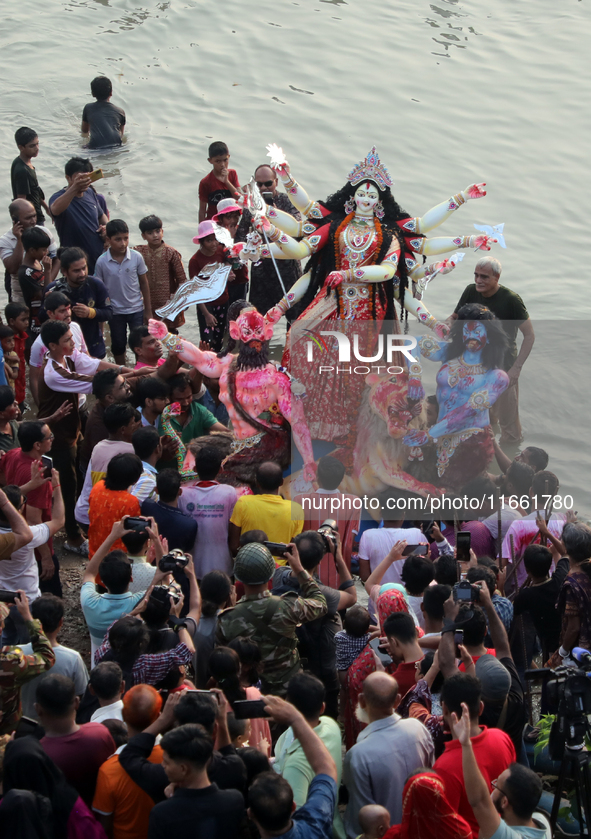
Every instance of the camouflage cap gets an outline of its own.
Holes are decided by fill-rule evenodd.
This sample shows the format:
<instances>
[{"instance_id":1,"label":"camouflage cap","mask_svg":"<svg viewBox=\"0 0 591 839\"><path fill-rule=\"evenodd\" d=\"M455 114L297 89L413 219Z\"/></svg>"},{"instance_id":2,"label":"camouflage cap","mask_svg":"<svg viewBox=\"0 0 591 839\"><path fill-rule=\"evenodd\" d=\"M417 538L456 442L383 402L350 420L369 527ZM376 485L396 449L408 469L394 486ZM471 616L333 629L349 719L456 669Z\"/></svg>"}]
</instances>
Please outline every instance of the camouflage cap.
<instances>
[{"instance_id":1,"label":"camouflage cap","mask_svg":"<svg viewBox=\"0 0 591 839\"><path fill-rule=\"evenodd\" d=\"M234 568L234 575L236 579L244 584L256 586L266 583L270 580L274 573L275 569L275 562L268 548L264 545L260 543L254 542L242 546L237 553Z\"/></svg>"}]
</instances>

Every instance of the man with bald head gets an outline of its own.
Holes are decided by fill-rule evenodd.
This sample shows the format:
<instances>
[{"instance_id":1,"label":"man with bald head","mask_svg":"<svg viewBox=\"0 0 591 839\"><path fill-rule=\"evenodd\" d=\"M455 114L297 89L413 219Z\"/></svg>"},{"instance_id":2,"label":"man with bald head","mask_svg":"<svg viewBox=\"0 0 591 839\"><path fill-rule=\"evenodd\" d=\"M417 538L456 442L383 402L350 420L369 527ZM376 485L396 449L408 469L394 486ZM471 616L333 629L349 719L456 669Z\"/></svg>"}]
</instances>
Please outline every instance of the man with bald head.
<instances>
[{"instance_id":1,"label":"man with bald head","mask_svg":"<svg viewBox=\"0 0 591 839\"><path fill-rule=\"evenodd\" d=\"M303 530L304 514L299 504L283 499L279 493L283 482L283 477L281 465L274 461L264 461L257 467L256 478L259 494L255 495L241 496L234 507L229 525L228 540L231 553L235 556L240 546L240 535L251 530L263 530L267 535L267 539L271 542L288 544ZM286 558L275 552L276 565L286 565Z\"/></svg>"},{"instance_id":2,"label":"man with bald head","mask_svg":"<svg viewBox=\"0 0 591 839\"><path fill-rule=\"evenodd\" d=\"M299 260L278 260L276 263L286 291L281 287L273 261L269 259L264 259L251 266L250 292L249 301L263 314L277 304L300 276L302 272ZM286 194L277 190L278 182L276 173L268 165L262 164L255 170L254 177L260 191L267 204L292 215L295 219L300 220L301 216ZM244 242L251 227L252 217L249 211L245 209L236 233L235 242ZM293 320L293 308L286 313L289 320Z\"/></svg>"},{"instance_id":3,"label":"man with bald head","mask_svg":"<svg viewBox=\"0 0 591 839\"><path fill-rule=\"evenodd\" d=\"M50 244L48 250L46 270L46 286L55 279L59 270L59 261L57 257L57 246L50 230L43 226L37 224L37 213L32 203L24 198L17 198L11 202L8 208L12 223L12 228L0 238L0 257L7 272L10 276L10 287L5 287L12 301L19 302L24 302L17 275L23 260L24 250L22 243L22 232L35 226L43 231L50 237Z\"/></svg>"},{"instance_id":4,"label":"man with bald head","mask_svg":"<svg viewBox=\"0 0 591 839\"><path fill-rule=\"evenodd\" d=\"M402 795L405 781L412 772L422 767L429 767L433 764L434 748L431 735L423 724L414 719L403 720L395 711L400 699L396 679L383 671L376 671L368 676L364 682L357 711L358 718L367 725L360 733L356 743L345 756L343 774L343 780L349 792L349 798L345 819L347 839L355 839L361 832L358 816L361 808L369 804L380 804L389 811L391 824L399 824L402 818Z\"/></svg>"},{"instance_id":5,"label":"man with bald head","mask_svg":"<svg viewBox=\"0 0 591 839\"><path fill-rule=\"evenodd\" d=\"M126 746L122 746L100 767L93 802L93 810L97 818L103 826L108 836L113 837L124 836L128 839L145 839L148 833L149 815L154 803L153 799L136 784L122 767L119 761L119 754ZM157 719L162 705L162 697L151 685L139 684L128 690L124 695L122 713L123 719L127 726L129 738L141 733ZM149 758L150 763L162 763L162 749L160 745L155 745Z\"/></svg>"}]
</instances>

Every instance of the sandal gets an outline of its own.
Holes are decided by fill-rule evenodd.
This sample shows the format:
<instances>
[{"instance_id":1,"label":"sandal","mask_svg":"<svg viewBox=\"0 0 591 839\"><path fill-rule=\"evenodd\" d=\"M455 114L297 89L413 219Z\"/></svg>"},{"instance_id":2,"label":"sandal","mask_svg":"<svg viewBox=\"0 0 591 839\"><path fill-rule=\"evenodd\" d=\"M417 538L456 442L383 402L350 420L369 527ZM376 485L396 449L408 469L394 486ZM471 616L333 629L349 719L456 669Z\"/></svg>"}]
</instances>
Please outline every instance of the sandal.
<instances>
[{"instance_id":1,"label":"sandal","mask_svg":"<svg viewBox=\"0 0 591 839\"><path fill-rule=\"evenodd\" d=\"M89 546L88 539L85 539L82 544L78 546L74 546L70 545L67 541L64 544L64 549L72 553L76 554L85 558L88 558L89 554Z\"/></svg>"}]
</instances>

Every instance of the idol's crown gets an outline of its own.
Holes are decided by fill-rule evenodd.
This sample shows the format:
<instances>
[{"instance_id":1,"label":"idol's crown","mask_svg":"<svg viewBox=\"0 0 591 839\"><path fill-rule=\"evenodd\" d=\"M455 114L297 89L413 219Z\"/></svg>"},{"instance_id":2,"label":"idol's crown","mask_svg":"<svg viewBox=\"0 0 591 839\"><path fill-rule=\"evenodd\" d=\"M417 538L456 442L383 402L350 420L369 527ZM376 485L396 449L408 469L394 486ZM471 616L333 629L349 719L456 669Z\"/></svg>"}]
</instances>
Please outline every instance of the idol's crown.
<instances>
[{"instance_id":1,"label":"idol's crown","mask_svg":"<svg viewBox=\"0 0 591 839\"><path fill-rule=\"evenodd\" d=\"M374 145L365 160L360 162L352 169L347 178L350 183L355 186L365 179L373 180L378 186L382 190L387 187L391 187L393 183L387 169L381 162L378 154Z\"/></svg>"}]
</instances>

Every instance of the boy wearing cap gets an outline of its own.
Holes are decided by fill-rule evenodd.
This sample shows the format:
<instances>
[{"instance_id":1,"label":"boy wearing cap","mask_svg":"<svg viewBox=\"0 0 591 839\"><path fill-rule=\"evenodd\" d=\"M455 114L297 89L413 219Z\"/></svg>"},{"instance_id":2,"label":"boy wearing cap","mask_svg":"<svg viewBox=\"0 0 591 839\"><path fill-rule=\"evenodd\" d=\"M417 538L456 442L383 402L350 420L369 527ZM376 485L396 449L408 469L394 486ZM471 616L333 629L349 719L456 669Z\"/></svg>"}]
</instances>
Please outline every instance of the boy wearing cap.
<instances>
[{"instance_id":1,"label":"boy wearing cap","mask_svg":"<svg viewBox=\"0 0 591 839\"><path fill-rule=\"evenodd\" d=\"M225 198L218 202L216 215L211 220L227 230L234 241L239 223L243 212L241 206L232 198ZM228 278L227 292L229 297L227 306L239 299L246 299L248 291L248 268L238 262L233 264L233 269Z\"/></svg>"},{"instance_id":2,"label":"boy wearing cap","mask_svg":"<svg viewBox=\"0 0 591 839\"><path fill-rule=\"evenodd\" d=\"M215 643L225 646L233 639L244 635L259 644L264 670L261 677L263 692L285 696L288 682L301 668L297 642L296 629L299 624L311 621L323 616L327 611L327 602L318 585L302 565L296 546L291 543L285 557L299 584L300 594L289 592L280 597L273 596L268 589L268 583L275 571L275 562L268 548L260 543L252 542L241 547L236 556L234 571L235 579L244 584L245 594L235 606L225 610L219 616Z\"/></svg>"}]
</instances>

